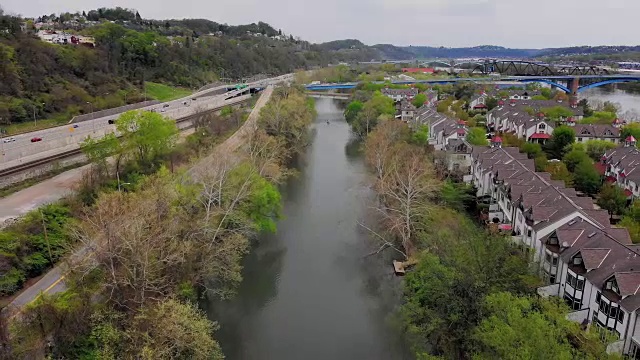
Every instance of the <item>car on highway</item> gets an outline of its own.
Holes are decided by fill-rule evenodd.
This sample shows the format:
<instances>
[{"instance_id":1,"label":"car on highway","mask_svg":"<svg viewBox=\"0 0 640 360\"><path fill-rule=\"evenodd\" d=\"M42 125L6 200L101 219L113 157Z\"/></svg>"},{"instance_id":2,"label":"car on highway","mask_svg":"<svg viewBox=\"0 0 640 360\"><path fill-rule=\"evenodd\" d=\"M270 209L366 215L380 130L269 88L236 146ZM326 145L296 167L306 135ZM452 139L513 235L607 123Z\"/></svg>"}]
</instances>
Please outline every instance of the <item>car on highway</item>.
<instances>
[{"instance_id":1,"label":"car on highway","mask_svg":"<svg viewBox=\"0 0 640 360\"><path fill-rule=\"evenodd\" d=\"M159 111L163 113L167 111L165 110L167 109L163 108Z\"/></svg>"},{"instance_id":2,"label":"car on highway","mask_svg":"<svg viewBox=\"0 0 640 360\"><path fill-rule=\"evenodd\" d=\"M17 140L13 137L9 137L11 138L6 138L2 141L5 143L15 142Z\"/></svg>"},{"instance_id":3,"label":"car on highway","mask_svg":"<svg viewBox=\"0 0 640 360\"><path fill-rule=\"evenodd\" d=\"M108 124L114 124L115 122L115 120L111 119L109 119L108 122Z\"/></svg>"},{"instance_id":4,"label":"car on highway","mask_svg":"<svg viewBox=\"0 0 640 360\"><path fill-rule=\"evenodd\" d=\"M42 138L40 137L34 137L30 140L33 144L34 142L38 142L42 141Z\"/></svg>"},{"instance_id":5,"label":"car on highway","mask_svg":"<svg viewBox=\"0 0 640 360\"><path fill-rule=\"evenodd\" d=\"M73 127L74 129L79 127L79 125L78 124L74 124Z\"/></svg>"},{"instance_id":6,"label":"car on highway","mask_svg":"<svg viewBox=\"0 0 640 360\"><path fill-rule=\"evenodd\" d=\"M164 103L163 108L166 108L170 106L169 104L165 104Z\"/></svg>"}]
</instances>

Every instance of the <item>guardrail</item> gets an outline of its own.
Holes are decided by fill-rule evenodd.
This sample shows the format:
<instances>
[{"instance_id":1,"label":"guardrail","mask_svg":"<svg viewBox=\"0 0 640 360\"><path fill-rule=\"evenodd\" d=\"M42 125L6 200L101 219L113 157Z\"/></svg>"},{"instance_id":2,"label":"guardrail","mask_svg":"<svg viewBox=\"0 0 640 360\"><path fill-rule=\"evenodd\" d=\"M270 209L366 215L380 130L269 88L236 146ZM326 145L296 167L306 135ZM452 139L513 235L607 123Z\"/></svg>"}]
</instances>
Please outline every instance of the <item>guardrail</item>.
<instances>
[{"instance_id":1,"label":"guardrail","mask_svg":"<svg viewBox=\"0 0 640 360\"><path fill-rule=\"evenodd\" d=\"M81 153L81 149L79 147L76 149L69 150L53 155L49 156L22 164L0 170L0 177L11 175L23 171L55 161L64 159ZM250 97L246 99L217 107L198 113L189 115L176 119L176 123L181 123L189 120L197 116L219 110L227 106L231 106L250 101L252 98ZM187 130L193 126L182 128L179 131Z\"/></svg>"}]
</instances>

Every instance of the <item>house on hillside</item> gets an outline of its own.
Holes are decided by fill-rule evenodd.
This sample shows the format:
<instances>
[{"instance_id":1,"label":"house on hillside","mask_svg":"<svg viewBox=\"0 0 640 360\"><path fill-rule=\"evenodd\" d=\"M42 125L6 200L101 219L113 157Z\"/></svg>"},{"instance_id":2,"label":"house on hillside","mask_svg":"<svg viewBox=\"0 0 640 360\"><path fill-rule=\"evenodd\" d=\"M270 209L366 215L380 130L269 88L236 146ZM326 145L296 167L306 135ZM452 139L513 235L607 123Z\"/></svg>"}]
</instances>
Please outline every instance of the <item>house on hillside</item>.
<instances>
[{"instance_id":1,"label":"house on hillside","mask_svg":"<svg viewBox=\"0 0 640 360\"><path fill-rule=\"evenodd\" d=\"M381 91L382 94L392 99L397 102L403 100L412 100L418 93L418 89L414 88L399 89L383 88Z\"/></svg>"}]
</instances>

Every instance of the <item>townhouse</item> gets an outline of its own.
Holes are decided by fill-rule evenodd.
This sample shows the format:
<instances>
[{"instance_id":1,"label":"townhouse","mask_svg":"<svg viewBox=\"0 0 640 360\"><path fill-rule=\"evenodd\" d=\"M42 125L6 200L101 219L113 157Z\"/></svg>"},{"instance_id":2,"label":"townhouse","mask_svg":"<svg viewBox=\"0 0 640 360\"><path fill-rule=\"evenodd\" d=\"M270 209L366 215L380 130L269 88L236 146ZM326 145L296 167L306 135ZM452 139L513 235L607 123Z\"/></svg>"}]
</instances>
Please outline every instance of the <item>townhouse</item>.
<instances>
[{"instance_id":1,"label":"townhouse","mask_svg":"<svg viewBox=\"0 0 640 360\"><path fill-rule=\"evenodd\" d=\"M381 93L397 102L403 100L412 100L418 93L418 89L416 88L397 89L393 89L386 87L381 90Z\"/></svg>"},{"instance_id":2,"label":"townhouse","mask_svg":"<svg viewBox=\"0 0 640 360\"><path fill-rule=\"evenodd\" d=\"M461 120L456 120L446 115L438 113L433 107L423 106L417 110L413 120L410 122L410 126L414 128L427 125L429 134L429 144L433 146L437 150L444 150L450 141L456 139L464 140L468 132L465 122Z\"/></svg>"},{"instance_id":3,"label":"townhouse","mask_svg":"<svg viewBox=\"0 0 640 360\"><path fill-rule=\"evenodd\" d=\"M571 123L567 125L574 127L576 142L585 142L591 140L599 140L608 141L617 144L619 143L620 133L620 129L612 124L611 125L595 124L579 124Z\"/></svg>"},{"instance_id":4,"label":"townhouse","mask_svg":"<svg viewBox=\"0 0 640 360\"><path fill-rule=\"evenodd\" d=\"M633 136L628 136L624 141L623 146L606 151L602 157L599 165L604 168L605 181L611 183L615 184L623 189L625 194L629 198L635 198L640 197L640 150L636 149L637 141Z\"/></svg>"},{"instance_id":5,"label":"townhouse","mask_svg":"<svg viewBox=\"0 0 640 360\"><path fill-rule=\"evenodd\" d=\"M557 296L564 299L572 310L567 318L585 324L590 324L594 330L612 334L616 341L609 345L608 350L634 356L640 356L640 330L638 313L640 299L640 246L632 245L627 229L611 227L607 211L598 208L591 198L578 196L574 189L564 187L564 182L552 180L550 174L536 172L533 160L529 159L516 148L503 148L500 137L493 137L490 147L474 147L471 153L471 179L477 189L477 196L489 201L489 220L503 224L502 229L512 229L512 239L520 248L525 249L537 266L545 283L537 292L543 296ZM612 150L603 157L603 161L610 161L607 171L612 174L626 167L640 164L640 152L629 146ZM628 139L631 146L635 139Z\"/></svg>"}]
</instances>

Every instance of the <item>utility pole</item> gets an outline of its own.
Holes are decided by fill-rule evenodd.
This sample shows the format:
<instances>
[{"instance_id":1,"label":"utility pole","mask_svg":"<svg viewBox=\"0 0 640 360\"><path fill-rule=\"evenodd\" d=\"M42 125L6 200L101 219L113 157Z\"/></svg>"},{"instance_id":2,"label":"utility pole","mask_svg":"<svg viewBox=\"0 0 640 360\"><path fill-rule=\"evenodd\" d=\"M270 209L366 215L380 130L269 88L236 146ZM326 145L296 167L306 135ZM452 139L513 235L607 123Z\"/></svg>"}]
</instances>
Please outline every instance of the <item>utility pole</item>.
<instances>
[{"instance_id":1,"label":"utility pole","mask_svg":"<svg viewBox=\"0 0 640 360\"><path fill-rule=\"evenodd\" d=\"M41 216L42 220L43 229L45 241L47 245L50 263L53 264L53 260L51 251L50 246L50 244L48 240L48 235L45 220L44 215L42 211L40 211Z\"/></svg>"}]
</instances>

